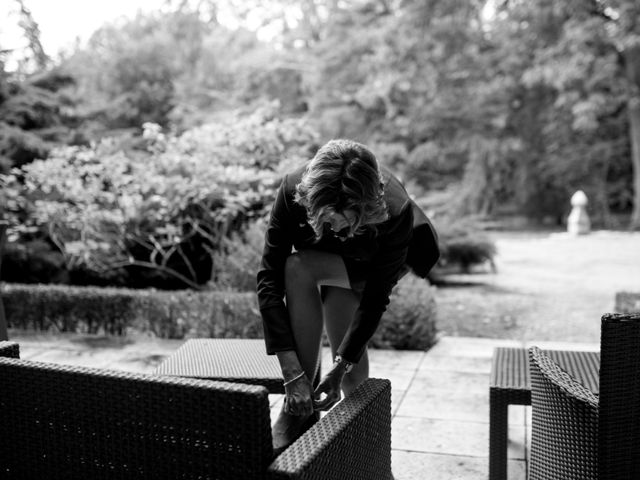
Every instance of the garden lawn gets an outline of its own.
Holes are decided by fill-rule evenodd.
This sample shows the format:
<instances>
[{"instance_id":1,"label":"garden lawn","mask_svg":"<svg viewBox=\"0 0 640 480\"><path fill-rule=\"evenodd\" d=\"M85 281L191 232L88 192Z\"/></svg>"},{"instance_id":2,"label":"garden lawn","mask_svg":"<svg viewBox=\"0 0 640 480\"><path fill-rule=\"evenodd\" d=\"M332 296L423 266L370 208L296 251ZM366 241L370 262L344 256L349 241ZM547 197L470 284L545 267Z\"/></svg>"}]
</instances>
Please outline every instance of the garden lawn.
<instances>
[{"instance_id":1,"label":"garden lawn","mask_svg":"<svg viewBox=\"0 0 640 480\"><path fill-rule=\"evenodd\" d=\"M445 335L502 338L525 340L553 340L587 342L600 342L600 315L614 310L614 298L617 291L640 291L640 232L596 231L588 235L575 237L563 232L547 233L490 233L497 245L496 273L492 273L489 268L470 274L459 274L446 277L448 284L439 286L436 295L439 332Z\"/></svg>"}]
</instances>

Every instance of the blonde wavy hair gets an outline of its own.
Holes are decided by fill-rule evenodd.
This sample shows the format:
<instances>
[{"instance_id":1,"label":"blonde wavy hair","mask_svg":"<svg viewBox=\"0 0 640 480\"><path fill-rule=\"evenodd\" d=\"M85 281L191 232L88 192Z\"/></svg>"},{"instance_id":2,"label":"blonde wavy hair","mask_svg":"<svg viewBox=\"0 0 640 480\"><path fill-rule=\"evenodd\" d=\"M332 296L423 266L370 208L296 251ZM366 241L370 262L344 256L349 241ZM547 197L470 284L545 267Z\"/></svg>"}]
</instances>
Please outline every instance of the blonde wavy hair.
<instances>
[{"instance_id":1,"label":"blonde wavy hair","mask_svg":"<svg viewBox=\"0 0 640 480\"><path fill-rule=\"evenodd\" d=\"M388 216L387 206L384 200L384 184L375 155L363 145L354 141L343 139L329 141L319 149L313 159L309 162L300 182L296 187L295 201L306 208L308 221L314 230L317 241L322 237L324 224L328 215L335 213L341 214L348 209L355 213L355 218L347 233L351 237L386 220Z\"/></svg>"}]
</instances>

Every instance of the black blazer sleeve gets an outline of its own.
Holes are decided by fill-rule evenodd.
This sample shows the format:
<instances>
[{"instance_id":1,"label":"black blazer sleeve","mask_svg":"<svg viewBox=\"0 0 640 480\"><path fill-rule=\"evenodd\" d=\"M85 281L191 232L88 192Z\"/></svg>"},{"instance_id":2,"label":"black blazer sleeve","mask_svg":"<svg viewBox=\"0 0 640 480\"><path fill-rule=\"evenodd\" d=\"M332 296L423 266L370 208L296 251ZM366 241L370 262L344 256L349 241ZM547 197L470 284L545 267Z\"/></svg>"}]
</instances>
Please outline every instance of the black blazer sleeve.
<instances>
[{"instance_id":1,"label":"black blazer sleeve","mask_svg":"<svg viewBox=\"0 0 640 480\"><path fill-rule=\"evenodd\" d=\"M364 351L368 341L372 337L389 302L390 295L404 269L408 248L412 237L413 225L413 212L408 201L402 209L399 215L391 219L380 237L378 253L372 258L370 273L367 279L361 302L352 322L338 350L339 354L348 361L354 363L358 362Z\"/></svg>"},{"instance_id":2,"label":"black blazer sleeve","mask_svg":"<svg viewBox=\"0 0 640 480\"><path fill-rule=\"evenodd\" d=\"M257 277L257 291L260 311L262 317L267 354L273 354L279 351L294 350L295 344L290 324L289 315L284 302L284 269L286 260L292 250L292 220L286 196L287 177L285 177L277 192L276 198L272 208L265 236L265 241L261 264Z\"/></svg>"}]
</instances>

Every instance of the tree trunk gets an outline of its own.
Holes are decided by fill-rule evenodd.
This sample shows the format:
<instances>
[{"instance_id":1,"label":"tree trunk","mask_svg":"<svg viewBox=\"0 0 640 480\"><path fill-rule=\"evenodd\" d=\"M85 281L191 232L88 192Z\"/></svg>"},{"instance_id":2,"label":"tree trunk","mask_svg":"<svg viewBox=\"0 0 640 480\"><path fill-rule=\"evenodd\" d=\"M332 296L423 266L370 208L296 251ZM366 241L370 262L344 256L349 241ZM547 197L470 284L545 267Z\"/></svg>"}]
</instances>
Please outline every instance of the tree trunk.
<instances>
[{"instance_id":1,"label":"tree trunk","mask_svg":"<svg viewBox=\"0 0 640 480\"><path fill-rule=\"evenodd\" d=\"M8 340L7 324L4 311L1 292L0 290L0 341L4 341ZM0 221L0 274L1 272L2 260L2 256L4 251L4 247L6 239L6 230L7 226L6 222ZM0 279L1 282L1 276Z\"/></svg>"},{"instance_id":2,"label":"tree trunk","mask_svg":"<svg viewBox=\"0 0 640 480\"><path fill-rule=\"evenodd\" d=\"M630 223L630 228L636 230L640 229L640 99L634 98L629 103L629 115L630 133L632 145L632 165L634 193L634 201L633 210Z\"/></svg>"},{"instance_id":3,"label":"tree trunk","mask_svg":"<svg viewBox=\"0 0 640 480\"><path fill-rule=\"evenodd\" d=\"M634 196L634 201L633 210L630 222L630 228L636 230L640 230L640 46L636 45L625 49L625 54L626 74L630 89L628 104L629 127L630 131L632 165Z\"/></svg>"}]
</instances>

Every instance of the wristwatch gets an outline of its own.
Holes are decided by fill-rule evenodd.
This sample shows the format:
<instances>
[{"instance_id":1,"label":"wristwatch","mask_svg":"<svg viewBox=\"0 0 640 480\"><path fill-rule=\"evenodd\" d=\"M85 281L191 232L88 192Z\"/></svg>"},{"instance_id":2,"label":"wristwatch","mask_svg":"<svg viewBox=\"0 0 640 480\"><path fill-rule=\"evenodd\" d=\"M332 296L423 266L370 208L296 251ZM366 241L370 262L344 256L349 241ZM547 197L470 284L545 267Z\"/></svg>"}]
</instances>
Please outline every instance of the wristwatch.
<instances>
[{"instance_id":1,"label":"wristwatch","mask_svg":"<svg viewBox=\"0 0 640 480\"><path fill-rule=\"evenodd\" d=\"M336 356L334 360L334 364L343 364L345 373L349 373L351 371L353 367L353 363L347 361L347 360L343 359L341 355L336 355Z\"/></svg>"}]
</instances>

